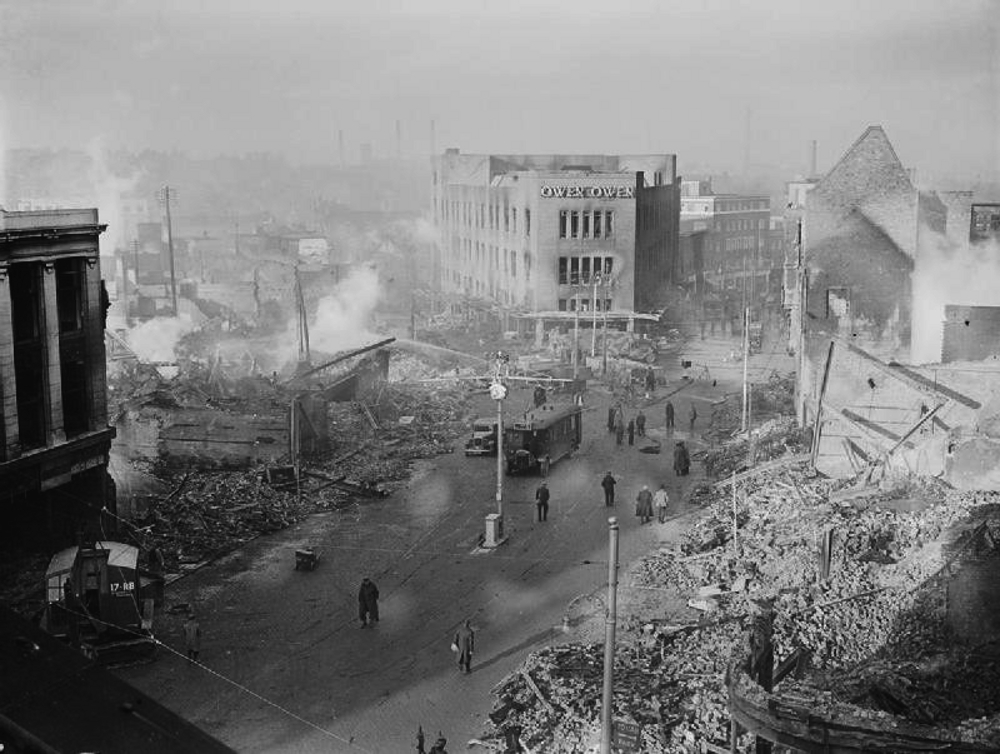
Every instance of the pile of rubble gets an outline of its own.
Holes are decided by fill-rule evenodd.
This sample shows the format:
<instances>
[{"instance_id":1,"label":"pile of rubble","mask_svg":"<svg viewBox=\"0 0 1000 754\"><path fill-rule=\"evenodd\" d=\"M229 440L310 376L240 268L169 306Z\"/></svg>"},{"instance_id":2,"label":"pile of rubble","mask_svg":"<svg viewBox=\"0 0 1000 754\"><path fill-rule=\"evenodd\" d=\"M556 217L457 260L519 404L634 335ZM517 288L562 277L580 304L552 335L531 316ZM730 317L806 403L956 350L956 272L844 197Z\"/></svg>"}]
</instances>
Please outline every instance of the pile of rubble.
<instances>
[{"instance_id":1,"label":"pile of rubble","mask_svg":"<svg viewBox=\"0 0 1000 754\"><path fill-rule=\"evenodd\" d=\"M195 472L173 476L168 480L174 487L169 495L152 501L142 516L124 529L125 535L144 550L156 547L163 556L167 571L176 572L183 566L202 562L222 555L257 536L282 529L301 520L310 513L337 505L343 493L329 488L299 496L294 483L279 485L268 483L264 468L244 472L201 473Z\"/></svg>"},{"instance_id":2,"label":"pile of rubble","mask_svg":"<svg viewBox=\"0 0 1000 754\"><path fill-rule=\"evenodd\" d=\"M759 472L739 483L735 503L729 484L700 491L707 508L680 545L662 549L639 562L620 588L658 590L664 598L623 621L617 644L614 717L642 725L643 752L703 752L709 745L727 747L729 734L727 668L747 655L749 625L765 604L774 609L774 661L779 662L801 647L810 657L805 680L785 681L778 691L830 700L830 710L889 727L897 719L938 726L949 736L1000 743L1000 668L981 661L977 673L962 673L969 656L950 648L943 597L945 568L961 549L971 521L1000 505L1000 496L993 493L959 493L932 480L894 489L855 490L809 472L803 463ZM532 684L519 672L496 687L498 702L489 736L498 737L511 724L523 728L522 740L534 749L560 753L594 750L599 725L601 644L570 644L532 654L526 665ZM964 696L955 691L967 675L974 689ZM903 498L914 505L893 505Z\"/></svg>"},{"instance_id":3,"label":"pile of rubble","mask_svg":"<svg viewBox=\"0 0 1000 754\"><path fill-rule=\"evenodd\" d=\"M794 399L795 385L793 374L782 375L774 370L765 383L750 384L750 401L752 412L752 424L759 424L775 417L795 415ZM708 429L704 434L706 439L717 442L724 442L735 436L740 430L742 422L743 400L742 393L731 393L726 395L724 400L714 405Z\"/></svg>"},{"instance_id":4,"label":"pile of rubble","mask_svg":"<svg viewBox=\"0 0 1000 754\"><path fill-rule=\"evenodd\" d=\"M781 417L772 419L751 429L749 441L745 434L731 441L708 448L695 459L703 460L706 476L717 479L728 476L734 472L744 471L751 464L762 464L789 454L796 455L808 451L811 434L808 428L804 429L798 427L794 417Z\"/></svg>"}]
</instances>

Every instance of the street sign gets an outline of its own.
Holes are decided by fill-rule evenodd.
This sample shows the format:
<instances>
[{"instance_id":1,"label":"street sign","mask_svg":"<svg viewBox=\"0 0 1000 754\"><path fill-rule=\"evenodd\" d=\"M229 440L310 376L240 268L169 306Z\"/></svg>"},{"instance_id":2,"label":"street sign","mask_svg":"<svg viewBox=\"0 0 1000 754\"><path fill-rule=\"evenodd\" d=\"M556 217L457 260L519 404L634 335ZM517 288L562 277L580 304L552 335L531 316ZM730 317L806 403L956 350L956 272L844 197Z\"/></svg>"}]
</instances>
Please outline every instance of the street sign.
<instances>
[{"instance_id":1,"label":"street sign","mask_svg":"<svg viewBox=\"0 0 1000 754\"><path fill-rule=\"evenodd\" d=\"M614 720L612 728L612 745L618 750L622 752L638 752L640 749L641 731L641 725L621 720Z\"/></svg>"}]
</instances>

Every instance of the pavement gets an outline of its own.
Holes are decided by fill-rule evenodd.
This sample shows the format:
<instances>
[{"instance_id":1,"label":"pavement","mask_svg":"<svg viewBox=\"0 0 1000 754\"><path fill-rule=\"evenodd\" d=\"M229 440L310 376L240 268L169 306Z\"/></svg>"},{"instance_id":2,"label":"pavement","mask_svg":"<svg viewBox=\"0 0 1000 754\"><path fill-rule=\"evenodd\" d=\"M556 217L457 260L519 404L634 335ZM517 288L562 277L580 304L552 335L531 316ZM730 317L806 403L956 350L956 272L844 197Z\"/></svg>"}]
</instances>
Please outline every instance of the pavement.
<instances>
[{"instance_id":1,"label":"pavement","mask_svg":"<svg viewBox=\"0 0 1000 754\"><path fill-rule=\"evenodd\" d=\"M673 514L681 513L683 491L701 474L696 464L687 478L672 475L672 443L664 442L662 454L639 453L639 445L618 447L605 427L610 395L598 388L587 393L581 449L553 466L547 481L552 494L548 522L534 521L537 476L504 478L504 512L508 542L494 551L477 548L487 514L495 512L496 458L465 458L458 441L455 453L419 462L408 485L386 499L360 501L340 511L318 514L287 530L249 542L244 548L170 585L165 607L187 602L195 607L203 632L200 666L184 660L180 615L161 614L155 629L165 645L155 663L119 670L121 676L240 752L399 752L414 749L418 725L423 727L430 745L440 730L454 752L482 733L493 700L489 691L536 649L573 638L562 626L572 606L607 587L608 515L616 515L620 523L620 561L624 566L676 534L684 519L642 525L634 515L634 497L644 484L667 483ZM715 387L707 379L661 387L644 408L649 436L662 440L685 439L694 451L710 415L707 404L735 386L722 371ZM477 635L471 675L461 674L449 647L454 631L469 617ZM357 615L357 590L364 575L373 579L380 589L380 623L362 630ZM295 549L312 546L322 556L315 572L294 571ZM722 338L694 342L692 353L717 360L730 344ZM604 507L600 479L609 468L619 481L616 508ZM684 386L672 396L679 428L667 437L663 409L667 393ZM509 413L530 402L529 391L516 390L506 402ZM699 417L693 434L686 431L688 406L697 400ZM765 355L757 356L759 370L770 367ZM491 408L487 396L479 396L482 412Z\"/></svg>"}]
</instances>

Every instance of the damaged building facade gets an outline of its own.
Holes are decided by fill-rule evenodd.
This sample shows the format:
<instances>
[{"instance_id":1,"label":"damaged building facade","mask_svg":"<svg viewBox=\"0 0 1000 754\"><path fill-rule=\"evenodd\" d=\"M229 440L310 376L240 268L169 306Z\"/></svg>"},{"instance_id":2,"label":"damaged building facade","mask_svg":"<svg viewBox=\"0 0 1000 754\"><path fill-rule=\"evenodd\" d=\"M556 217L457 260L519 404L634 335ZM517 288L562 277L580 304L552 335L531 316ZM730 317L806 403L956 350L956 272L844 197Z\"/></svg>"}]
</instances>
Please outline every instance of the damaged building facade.
<instances>
[{"instance_id":1,"label":"damaged building facade","mask_svg":"<svg viewBox=\"0 0 1000 754\"><path fill-rule=\"evenodd\" d=\"M656 306L663 285L674 279L678 256L680 188L675 155L471 155L451 149L433 159L433 216L441 237L440 281L443 292L487 301L502 309L533 313L545 312L650 310Z\"/></svg>"},{"instance_id":2,"label":"damaged building facade","mask_svg":"<svg viewBox=\"0 0 1000 754\"><path fill-rule=\"evenodd\" d=\"M72 536L81 523L97 521L106 501L113 510L107 475L108 454L114 430L108 426L104 330L107 297L102 286L98 239L105 226L99 224L97 209L0 212L0 383L2 415L0 426L0 494L10 525L3 528L20 536L32 531L57 537Z\"/></svg>"},{"instance_id":3,"label":"damaged building facade","mask_svg":"<svg viewBox=\"0 0 1000 754\"><path fill-rule=\"evenodd\" d=\"M904 475L938 476L961 489L1000 489L1000 445L998 391L1000 368L984 343L984 334L997 319L989 308L969 306L971 282L955 286L933 275L947 265L971 263L968 194L940 196L917 189L880 126L869 127L829 172L806 193L801 226L801 261L794 279L796 290L784 292L791 311L790 349L799 354L796 407L801 422L814 428L812 455L817 468L832 477L851 477L865 470Z\"/></svg>"}]
</instances>

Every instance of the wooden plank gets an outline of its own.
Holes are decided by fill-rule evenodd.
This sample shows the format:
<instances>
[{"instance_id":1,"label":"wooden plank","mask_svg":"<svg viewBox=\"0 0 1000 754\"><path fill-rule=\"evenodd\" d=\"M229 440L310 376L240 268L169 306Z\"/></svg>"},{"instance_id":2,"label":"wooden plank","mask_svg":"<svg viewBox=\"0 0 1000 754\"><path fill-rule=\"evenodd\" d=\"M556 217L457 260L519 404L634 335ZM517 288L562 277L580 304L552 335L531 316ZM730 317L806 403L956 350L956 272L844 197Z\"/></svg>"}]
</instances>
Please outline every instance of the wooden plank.
<instances>
[{"instance_id":1,"label":"wooden plank","mask_svg":"<svg viewBox=\"0 0 1000 754\"><path fill-rule=\"evenodd\" d=\"M796 455L787 456L760 465L740 473L733 477L726 478L714 483L712 488L720 489L730 484L734 481L738 483L765 471L771 470L791 465L802 462L807 462L811 459L809 454L798 454Z\"/></svg>"},{"instance_id":2,"label":"wooden plank","mask_svg":"<svg viewBox=\"0 0 1000 754\"><path fill-rule=\"evenodd\" d=\"M527 684L531 689L545 709L551 714L555 714L555 709L544 696L528 672L528 671L522 668L520 672Z\"/></svg>"},{"instance_id":3,"label":"wooden plank","mask_svg":"<svg viewBox=\"0 0 1000 754\"><path fill-rule=\"evenodd\" d=\"M919 421L914 424L887 453L887 457L892 455L898 448L906 442L906 440L916 432L942 408L949 402L946 401L939 404L921 417Z\"/></svg>"},{"instance_id":4,"label":"wooden plank","mask_svg":"<svg viewBox=\"0 0 1000 754\"><path fill-rule=\"evenodd\" d=\"M835 341L831 340L829 346L816 408L816 418L814 422L812 442L810 453L810 466L814 469L820 442L820 437L822 430L822 421L823 403L828 383L833 354L835 345Z\"/></svg>"},{"instance_id":5,"label":"wooden plank","mask_svg":"<svg viewBox=\"0 0 1000 754\"><path fill-rule=\"evenodd\" d=\"M901 374L921 385L925 388L947 398L955 401L975 411L982 407L981 403L972 398L939 383L935 380L931 380L917 372L897 363L892 363L889 368L898 374Z\"/></svg>"}]
</instances>

